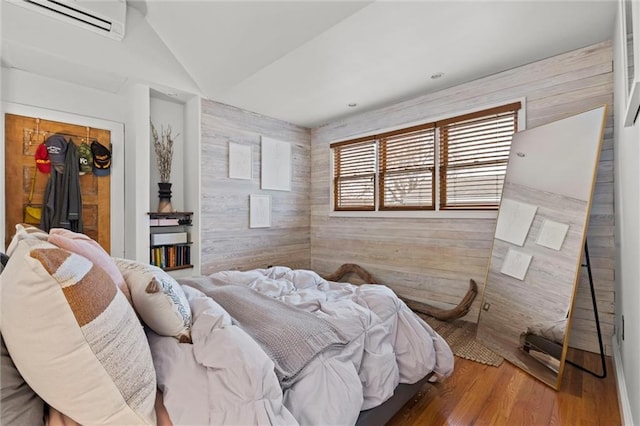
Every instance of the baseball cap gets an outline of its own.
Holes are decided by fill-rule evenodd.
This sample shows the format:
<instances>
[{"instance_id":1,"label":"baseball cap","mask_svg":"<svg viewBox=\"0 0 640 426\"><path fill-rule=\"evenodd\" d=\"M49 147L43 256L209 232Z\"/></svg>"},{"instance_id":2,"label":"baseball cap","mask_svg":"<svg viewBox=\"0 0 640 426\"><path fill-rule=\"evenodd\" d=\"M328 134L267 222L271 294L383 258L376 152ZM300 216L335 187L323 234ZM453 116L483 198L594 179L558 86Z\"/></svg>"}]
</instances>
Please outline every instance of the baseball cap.
<instances>
[{"instance_id":1,"label":"baseball cap","mask_svg":"<svg viewBox=\"0 0 640 426\"><path fill-rule=\"evenodd\" d=\"M39 171L43 173L50 173L51 162L49 158L47 148L44 142L38 146L35 153L35 157L36 165Z\"/></svg>"},{"instance_id":2,"label":"baseball cap","mask_svg":"<svg viewBox=\"0 0 640 426\"><path fill-rule=\"evenodd\" d=\"M91 173L93 169L93 157L91 149L87 143L83 142L78 146L79 174L83 175L86 173Z\"/></svg>"},{"instance_id":3,"label":"baseball cap","mask_svg":"<svg viewBox=\"0 0 640 426\"><path fill-rule=\"evenodd\" d=\"M50 162L55 167L60 171L60 167L64 167L65 158L67 149L67 142L63 135L55 134L50 136L45 140L45 144L47 149Z\"/></svg>"},{"instance_id":4,"label":"baseball cap","mask_svg":"<svg viewBox=\"0 0 640 426\"><path fill-rule=\"evenodd\" d=\"M111 153L109 149L103 145L98 142L94 140L91 145L91 149L93 157L93 173L97 176L105 176L109 175L110 171L111 157Z\"/></svg>"}]
</instances>

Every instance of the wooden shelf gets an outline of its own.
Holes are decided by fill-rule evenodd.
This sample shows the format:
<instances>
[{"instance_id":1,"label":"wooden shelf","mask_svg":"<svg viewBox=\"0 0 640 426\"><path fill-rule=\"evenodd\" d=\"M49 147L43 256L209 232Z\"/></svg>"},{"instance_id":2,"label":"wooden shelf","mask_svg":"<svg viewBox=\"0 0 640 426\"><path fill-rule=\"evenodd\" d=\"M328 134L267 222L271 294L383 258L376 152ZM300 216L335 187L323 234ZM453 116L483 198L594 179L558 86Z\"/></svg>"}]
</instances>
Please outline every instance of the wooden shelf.
<instances>
[{"instance_id":1,"label":"wooden shelf","mask_svg":"<svg viewBox=\"0 0 640 426\"><path fill-rule=\"evenodd\" d=\"M165 271L170 271L194 268L190 262L191 258L190 249L191 241L184 242L154 245L150 243L150 263L161 268ZM173 228L167 233L172 234L179 229L186 232L187 236L187 240L191 238L187 228L192 226L191 218L194 212L186 212L176 211L174 212L147 212L150 221L154 219L178 219L178 223L166 224L148 225L151 231L150 235L159 235L161 232L156 232L162 228ZM188 263L162 267L160 264L172 264L184 262ZM153 242L153 237L149 239Z\"/></svg>"},{"instance_id":2,"label":"wooden shelf","mask_svg":"<svg viewBox=\"0 0 640 426\"><path fill-rule=\"evenodd\" d=\"M190 265L183 265L172 267L160 268L163 269L165 271L172 271L177 270L188 269L193 268L193 265L189 264Z\"/></svg>"},{"instance_id":3,"label":"wooden shelf","mask_svg":"<svg viewBox=\"0 0 640 426\"><path fill-rule=\"evenodd\" d=\"M181 212L178 211L174 212L150 212L146 213L151 217L149 218L175 218L188 216L192 216L194 212Z\"/></svg>"},{"instance_id":4,"label":"wooden shelf","mask_svg":"<svg viewBox=\"0 0 640 426\"><path fill-rule=\"evenodd\" d=\"M166 244L154 245L150 245L150 248L169 247L172 246L181 246L190 245L194 243L192 242L187 242L183 243L178 243Z\"/></svg>"}]
</instances>

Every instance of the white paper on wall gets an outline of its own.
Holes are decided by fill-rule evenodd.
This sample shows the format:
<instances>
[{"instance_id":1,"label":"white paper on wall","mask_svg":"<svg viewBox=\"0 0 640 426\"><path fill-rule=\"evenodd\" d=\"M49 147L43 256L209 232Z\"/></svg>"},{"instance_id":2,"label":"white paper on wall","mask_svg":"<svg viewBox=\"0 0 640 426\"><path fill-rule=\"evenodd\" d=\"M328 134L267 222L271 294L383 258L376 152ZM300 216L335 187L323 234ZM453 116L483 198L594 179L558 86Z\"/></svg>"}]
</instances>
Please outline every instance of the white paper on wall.
<instances>
[{"instance_id":1,"label":"white paper on wall","mask_svg":"<svg viewBox=\"0 0 640 426\"><path fill-rule=\"evenodd\" d=\"M261 188L266 189L287 191L291 191L291 144L279 141L263 136L261 150L262 161L261 168Z\"/></svg>"},{"instance_id":2,"label":"white paper on wall","mask_svg":"<svg viewBox=\"0 0 640 426\"><path fill-rule=\"evenodd\" d=\"M229 143L229 178L240 179L245 179L249 180L252 179L252 150L251 146L230 142Z\"/></svg>"},{"instance_id":3,"label":"white paper on wall","mask_svg":"<svg viewBox=\"0 0 640 426\"><path fill-rule=\"evenodd\" d=\"M523 246L537 210L537 206L509 199L502 198L496 228L495 237L499 239L516 245Z\"/></svg>"},{"instance_id":4,"label":"white paper on wall","mask_svg":"<svg viewBox=\"0 0 640 426\"><path fill-rule=\"evenodd\" d=\"M536 241L537 244L556 250L560 250L569 228L569 225L557 222L548 219L544 219L542 226Z\"/></svg>"},{"instance_id":5,"label":"white paper on wall","mask_svg":"<svg viewBox=\"0 0 640 426\"><path fill-rule=\"evenodd\" d=\"M262 228L271 226L271 197L268 195L250 195L250 228Z\"/></svg>"},{"instance_id":6,"label":"white paper on wall","mask_svg":"<svg viewBox=\"0 0 640 426\"><path fill-rule=\"evenodd\" d=\"M500 273L511 276L520 280L524 280L530 264L532 257L531 255L509 248L506 255Z\"/></svg>"}]
</instances>

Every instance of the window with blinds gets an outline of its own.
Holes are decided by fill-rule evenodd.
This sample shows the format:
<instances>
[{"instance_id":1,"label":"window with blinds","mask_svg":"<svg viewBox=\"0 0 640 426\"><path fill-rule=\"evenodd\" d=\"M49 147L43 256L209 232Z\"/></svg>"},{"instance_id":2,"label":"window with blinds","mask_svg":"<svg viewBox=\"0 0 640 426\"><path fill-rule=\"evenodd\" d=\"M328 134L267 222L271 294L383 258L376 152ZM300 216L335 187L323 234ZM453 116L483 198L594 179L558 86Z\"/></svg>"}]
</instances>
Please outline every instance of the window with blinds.
<instances>
[{"instance_id":1,"label":"window with blinds","mask_svg":"<svg viewBox=\"0 0 640 426\"><path fill-rule=\"evenodd\" d=\"M435 172L435 127L433 123L386 134L379 138L379 191L381 195L379 209L381 210L408 209L413 210L434 208Z\"/></svg>"},{"instance_id":2,"label":"window with blinds","mask_svg":"<svg viewBox=\"0 0 640 426\"><path fill-rule=\"evenodd\" d=\"M334 210L375 210L376 143L374 139L369 138L345 142L331 145L334 156Z\"/></svg>"},{"instance_id":3,"label":"window with blinds","mask_svg":"<svg viewBox=\"0 0 640 426\"><path fill-rule=\"evenodd\" d=\"M333 198L335 211L348 210L491 210L499 207L513 133L517 131L518 110L522 107L519 101L510 104L447 119L375 135L330 144L333 154Z\"/></svg>"},{"instance_id":4,"label":"window with blinds","mask_svg":"<svg viewBox=\"0 0 640 426\"><path fill-rule=\"evenodd\" d=\"M520 108L519 102L442 121L438 123L440 134L440 209L482 208L487 209L497 209L500 202L513 133L517 131L517 112Z\"/></svg>"}]
</instances>

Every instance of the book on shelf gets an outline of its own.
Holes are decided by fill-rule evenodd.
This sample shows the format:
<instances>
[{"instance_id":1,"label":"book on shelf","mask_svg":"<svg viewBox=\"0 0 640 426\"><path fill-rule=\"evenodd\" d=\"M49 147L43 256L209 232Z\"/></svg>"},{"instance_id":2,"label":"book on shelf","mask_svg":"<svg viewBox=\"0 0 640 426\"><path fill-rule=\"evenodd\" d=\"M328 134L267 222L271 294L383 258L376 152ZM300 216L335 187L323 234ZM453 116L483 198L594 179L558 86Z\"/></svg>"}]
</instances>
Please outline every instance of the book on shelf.
<instances>
[{"instance_id":1,"label":"book on shelf","mask_svg":"<svg viewBox=\"0 0 640 426\"><path fill-rule=\"evenodd\" d=\"M154 247L150 249L150 263L155 266L165 269L166 268L173 268L181 266L190 265L190 246L179 246L170 246Z\"/></svg>"}]
</instances>

